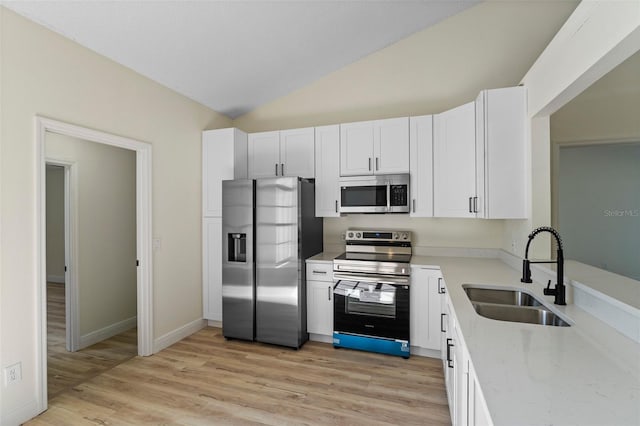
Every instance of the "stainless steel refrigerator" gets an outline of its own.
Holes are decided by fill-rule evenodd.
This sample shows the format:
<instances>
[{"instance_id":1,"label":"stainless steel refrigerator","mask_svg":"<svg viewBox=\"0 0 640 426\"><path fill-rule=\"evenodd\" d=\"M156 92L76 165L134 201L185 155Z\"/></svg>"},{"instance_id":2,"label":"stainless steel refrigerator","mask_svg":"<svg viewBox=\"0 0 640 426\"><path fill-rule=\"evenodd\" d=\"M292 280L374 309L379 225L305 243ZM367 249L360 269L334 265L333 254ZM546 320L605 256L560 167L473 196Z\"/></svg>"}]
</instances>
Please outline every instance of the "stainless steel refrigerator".
<instances>
[{"instance_id":1,"label":"stainless steel refrigerator","mask_svg":"<svg viewBox=\"0 0 640 426\"><path fill-rule=\"evenodd\" d=\"M313 180L292 177L282 177L252 180L239 180L223 181L223 209L222 230L223 234L222 267L223 335L227 338L250 340L298 348L308 339L306 324L306 294L305 259L321 252L323 235L322 218L315 218L315 189Z\"/></svg>"}]
</instances>

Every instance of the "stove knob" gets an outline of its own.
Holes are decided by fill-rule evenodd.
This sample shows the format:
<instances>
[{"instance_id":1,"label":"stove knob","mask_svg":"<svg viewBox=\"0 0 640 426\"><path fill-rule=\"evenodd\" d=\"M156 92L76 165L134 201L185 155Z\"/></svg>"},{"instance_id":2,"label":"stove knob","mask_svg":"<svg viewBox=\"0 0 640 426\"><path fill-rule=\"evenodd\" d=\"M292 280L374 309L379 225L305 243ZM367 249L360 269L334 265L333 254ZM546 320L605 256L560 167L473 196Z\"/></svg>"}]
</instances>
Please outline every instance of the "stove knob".
<instances>
[{"instance_id":1,"label":"stove knob","mask_svg":"<svg viewBox=\"0 0 640 426\"><path fill-rule=\"evenodd\" d=\"M403 233L402 235L402 239L407 240L408 238L408 233Z\"/></svg>"},{"instance_id":2,"label":"stove knob","mask_svg":"<svg viewBox=\"0 0 640 426\"><path fill-rule=\"evenodd\" d=\"M399 237L398 233L393 233L393 239L395 240L399 239Z\"/></svg>"},{"instance_id":3,"label":"stove knob","mask_svg":"<svg viewBox=\"0 0 640 426\"><path fill-rule=\"evenodd\" d=\"M361 233L357 232L359 233L356 233L356 237L357 239L361 238Z\"/></svg>"},{"instance_id":4,"label":"stove knob","mask_svg":"<svg viewBox=\"0 0 640 426\"><path fill-rule=\"evenodd\" d=\"M353 232L349 232L348 234L348 238L351 239L352 239L354 235Z\"/></svg>"}]
</instances>

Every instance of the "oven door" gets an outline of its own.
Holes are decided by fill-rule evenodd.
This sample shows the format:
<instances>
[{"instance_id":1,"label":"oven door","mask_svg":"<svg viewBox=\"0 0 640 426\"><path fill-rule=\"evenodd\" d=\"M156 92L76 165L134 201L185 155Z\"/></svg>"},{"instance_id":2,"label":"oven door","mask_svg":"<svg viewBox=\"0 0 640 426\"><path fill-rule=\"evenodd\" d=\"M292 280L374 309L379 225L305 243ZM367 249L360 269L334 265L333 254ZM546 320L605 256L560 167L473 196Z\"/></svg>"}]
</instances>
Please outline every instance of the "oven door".
<instances>
[{"instance_id":1,"label":"oven door","mask_svg":"<svg viewBox=\"0 0 640 426\"><path fill-rule=\"evenodd\" d=\"M395 284L388 282L380 282L376 283L359 281L342 280L337 282L334 288L334 331L344 333L385 338L397 340L409 341L410 328L409 323L409 284Z\"/></svg>"}]
</instances>

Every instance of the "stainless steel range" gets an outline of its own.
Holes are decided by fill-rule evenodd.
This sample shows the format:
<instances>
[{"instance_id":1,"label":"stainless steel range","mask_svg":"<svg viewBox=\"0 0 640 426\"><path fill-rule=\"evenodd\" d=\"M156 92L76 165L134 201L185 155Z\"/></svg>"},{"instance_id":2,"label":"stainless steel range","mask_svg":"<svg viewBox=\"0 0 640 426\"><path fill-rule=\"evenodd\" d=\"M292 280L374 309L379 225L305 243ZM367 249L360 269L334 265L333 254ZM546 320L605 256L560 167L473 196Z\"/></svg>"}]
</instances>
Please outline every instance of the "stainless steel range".
<instances>
[{"instance_id":1,"label":"stainless steel range","mask_svg":"<svg viewBox=\"0 0 640 426\"><path fill-rule=\"evenodd\" d=\"M405 231L348 229L346 233L346 252L334 259L333 265L334 291L334 327L333 342L334 346L384 353L408 358L410 353L409 285L410 281L411 232Z\"/></svg>"}]
</instances>

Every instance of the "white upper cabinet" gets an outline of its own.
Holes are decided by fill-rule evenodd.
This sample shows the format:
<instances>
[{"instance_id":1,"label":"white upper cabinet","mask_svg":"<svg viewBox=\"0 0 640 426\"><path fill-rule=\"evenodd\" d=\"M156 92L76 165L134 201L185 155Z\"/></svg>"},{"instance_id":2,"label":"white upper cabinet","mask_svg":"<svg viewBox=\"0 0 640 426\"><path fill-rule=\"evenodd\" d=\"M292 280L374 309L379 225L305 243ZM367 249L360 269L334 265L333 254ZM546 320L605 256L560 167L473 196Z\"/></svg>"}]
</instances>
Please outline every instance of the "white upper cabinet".
<instances>
[{"instance_id":1,"label":"white upper cabinet","mask_svg":"<svg viewBox=\"0 0 640 426\"><path fill-rule=\"evenodd\" d=\"M282 176L298 176L306 178L315 178L314 151L314 128L309 128L280 131L276 131L253 133L248 135L248 172L249 178L258 178Z\"/></svg>"},{"instance_id":2,"label":"white upper cabinet","mask_svg":"<svg viewBox=\"0 0 640 426\"><path fill-rule=\"evenodd\" d=\"M414 217L433 217L433 115L426 115L428 116L410 117L410 178L411 206L410 216Z\"/></svg>"},{"instance_id":3,"label":"white upper cabinet","mask_svg":"<svg viewBox=\"0 0 640 426\"><path fill-rule=\"evenodd\" d=\"M373 148L374 132L374 126L372 121L367 122L363 122L344 124L340 125L340 176L363 175L369 175L373 174L373 166L374 152Z\"/></svg>"},{"instance_id":4,"label":"white upper cabinet","mask_svg":"<svg viewBox=\"0 0 640 426\"><path fill-rule=\"evenodd\" d=\"M526 110L526 92L524 87L483 90L475 101L435 116L434 121L434 215L441 217L475 217L493 219L526 218L526 165L525 156L527 119Z\"/></svg>"},{"instance_id":5,"label":"white upper cabinet","mask_svg":"<svg viewBox=\"0 0 640 426\"><path fill-rule=\"evenodd\" d=\"M527 217L526 200L526 160L525 153L527 133L526 90L523 86L488 90L482 91L476 101L476 163L477 183L475 211L479 217L493 219L515 219Z\"/></svg>"},{"instance_id":6,"label":"white upper cabinet","mask_svg":"<svg viewBox=\"0 0 640 426\"><path fill-rule=\"evenodd\" d=\"M338 217L340 190L339 186L340 164L338 160L340 156L340 130L338 125L315 127L315 161L316 181L315 187L316 205L316 217Z\"/></svg>"},{"instance_id":7,"label":"white upper cabinet","mask_svg":"<svg viewBox=\"0 0 640 426\"><path fill-rule=\"evenodd\" d=\"M475 103L471 102L434 116L433 165L434 193L433 205L435 217L477 217L473 210L473 199L476 193L476 168L475 139L476 135L475 122Z\"/></svg>"},{"instance_id":8,"label":"white upper cabinet","mask_svg":"<svg viewBox=\"0 0 640 426\"><path fill-rule=\"evenodd\" d=\"M202 155L203 161L202 165L203 217L222 217L222 180L247 178L247 134L235 128L227 128L205 131L202 135Z\"/></svg>"},{"instance_id":9,"label":"white upper cabinet","mask_svg":"<svg viewBox=\"0 0 640 426\"><path fill-rule=\"evenodd\" d=\"M409 122L408 117L400 118L362 122L350 123L340 125L341 134L340 141L340 176L409 173Z\"/></svg>"},{"instance_id":10,"label":"white upper cabinet","mask_svg":"<svg viewBox=\"0 0 640 426\"><path fill-rule=\"evenodd\" d=\"M280 176L280 131L272 131L266 132L252 133L248 135L248 177L251 179L259 178Z\"/></svg>"},{"instance_id":11,"label":"white upper cabinet","mask_svg":"<svg viewBox=\"0 0 640 426\"><path fill-rule=\"evenodd\" d=\"M392 174L409 173L409 119L406 117L374 121L374 174Z\"/></svg>"}]
</instances>

